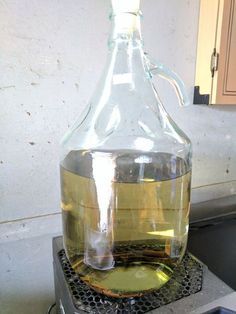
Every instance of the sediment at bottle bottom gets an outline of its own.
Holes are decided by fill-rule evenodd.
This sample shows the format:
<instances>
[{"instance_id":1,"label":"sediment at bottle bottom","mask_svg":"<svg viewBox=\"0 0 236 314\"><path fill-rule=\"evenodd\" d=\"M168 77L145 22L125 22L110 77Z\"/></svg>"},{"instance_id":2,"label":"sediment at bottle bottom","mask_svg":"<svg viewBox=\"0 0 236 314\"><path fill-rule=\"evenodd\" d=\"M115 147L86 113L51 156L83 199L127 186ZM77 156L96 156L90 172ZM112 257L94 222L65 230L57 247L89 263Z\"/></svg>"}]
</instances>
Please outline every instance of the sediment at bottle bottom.
<instances>
[{"instance_id":1,"label":"sediment at bottle bottom","mask_svg":"<svg viewBox=\"0 0 236 314\"><path fill-rule=\"evenodd\" d=\"M98 292L113 297L121 298L128 297L140 296L151 291L160 289L171 278L174 268L178 265L178 260L170 259L167 254L161 258L157 256L157 252L154 252L149 249L140 252L140 254L134 254L130 251L129 253L124 253L116 256L115 253L113 256L116 260L114 267L108 270L100 270L92 268L84 263L84 256L74 256L70 258L73 269L79 274L81 279L89 286Z\"/></svg>"}]
</instances>

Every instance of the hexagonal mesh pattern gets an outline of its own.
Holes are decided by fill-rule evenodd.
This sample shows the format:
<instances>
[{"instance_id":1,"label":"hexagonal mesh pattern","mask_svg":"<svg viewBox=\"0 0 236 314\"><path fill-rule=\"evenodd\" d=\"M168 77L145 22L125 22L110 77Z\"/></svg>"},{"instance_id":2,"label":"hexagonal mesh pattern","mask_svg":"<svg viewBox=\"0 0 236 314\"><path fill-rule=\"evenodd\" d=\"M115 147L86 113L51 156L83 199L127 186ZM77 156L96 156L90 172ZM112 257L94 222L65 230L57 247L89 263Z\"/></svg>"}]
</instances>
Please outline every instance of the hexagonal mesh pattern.
<instances>
[{"instance_id":1,"label":"hexagonal mesh pattern","mask_svg":"<svg viewBox=\"0 0 236 314\"><path fill-rule=\"evenodd\" d=\"M188 252L185 255L180 265L173 274L172 278L159 290L140 297L118 299L105 296L94 291L85 284L73 270L65 254L65 250L61 250L58 254L59 258L64 274L67 283L73 300L74 306L80 311L96 314L111 313L111 314L118 313L116 314L132 313L137 314L146 313L154 309L195 293L200 291L202 287L203 265Z\"/></svg>"}]
</instances>

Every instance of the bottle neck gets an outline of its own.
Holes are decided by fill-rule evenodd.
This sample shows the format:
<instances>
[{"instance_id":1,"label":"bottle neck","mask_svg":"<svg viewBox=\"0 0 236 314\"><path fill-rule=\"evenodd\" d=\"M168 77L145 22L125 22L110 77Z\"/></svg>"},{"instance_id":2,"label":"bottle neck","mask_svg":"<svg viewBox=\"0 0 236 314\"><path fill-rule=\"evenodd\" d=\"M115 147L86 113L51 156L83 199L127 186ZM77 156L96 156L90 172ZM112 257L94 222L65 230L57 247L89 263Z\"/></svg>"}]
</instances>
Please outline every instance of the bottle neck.
<instances>
[{"instance_id":1,"label":"bottle neck","mask_svg":"<svg viewBox=\"0 0 236 314\"><path fill-rule=\"evenodd\" d=\"M114 85L129 84L134 85L138 78L143 77L142 75L138 75L143 68L144 70L143 45L141 31L141 16L139 8L139 0L113 0L113 14L110 16L113 23L112 33L109 42L109 50L110 50L107 69L110 75L113 76L112 80Z\"/></svg>"},{"instance_id":2,"label":"bottle neck","mask_svg":"<svg viewBox=\"0 0 236 314\"><path fill-rule=\"evenodd\" d=\"M113 25L113 29L111 37L109 42L109 46L112 47L115 45L120 45L118 44L125 43L131 45L138 46L142 46L141 26L140 21L140 12L134 13L136 12L120 12L112 15Z\"/></svg>"}]
</instances>

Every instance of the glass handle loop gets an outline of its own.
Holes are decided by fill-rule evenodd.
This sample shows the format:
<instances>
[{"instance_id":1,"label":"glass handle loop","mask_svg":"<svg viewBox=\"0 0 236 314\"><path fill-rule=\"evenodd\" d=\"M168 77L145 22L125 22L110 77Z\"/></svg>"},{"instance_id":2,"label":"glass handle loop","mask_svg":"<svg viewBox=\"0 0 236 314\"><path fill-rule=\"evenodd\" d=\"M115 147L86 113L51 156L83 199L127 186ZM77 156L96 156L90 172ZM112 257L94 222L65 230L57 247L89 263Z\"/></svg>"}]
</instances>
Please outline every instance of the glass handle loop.
<instances>
[{"instance_id":1,"label":"glass handle loop","mask_svg":"<svg viewBox=\"0 0 236 314\"><path fill-rule=\"evenodd\" d=\"M168 67L161 63L157 63L150 59L150 57L145 54L145 60L148 67L148 71L152 75L150 76L157 75L163 78L171 83L171 84L174 88L178 98L180 106L188 106L190 103L190 101L185 85L179 76L173 71L168 68Z\"/></svg>"}]
</instances>

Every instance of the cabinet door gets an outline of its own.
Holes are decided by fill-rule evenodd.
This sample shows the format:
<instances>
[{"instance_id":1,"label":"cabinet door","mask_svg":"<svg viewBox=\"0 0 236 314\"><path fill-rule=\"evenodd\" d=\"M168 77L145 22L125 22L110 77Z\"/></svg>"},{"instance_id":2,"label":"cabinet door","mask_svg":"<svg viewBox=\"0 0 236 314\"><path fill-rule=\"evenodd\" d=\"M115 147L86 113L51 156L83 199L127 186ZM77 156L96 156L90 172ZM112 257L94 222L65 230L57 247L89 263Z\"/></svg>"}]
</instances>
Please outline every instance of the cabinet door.
<instances>
[{"instance_id":1,"label":"cabinet door","mask_svg":"<svg viewBox=\"0 0 236 314\"><path fill-rule=\"evenodd\" d=\"M224 0L223 4L222 21L219 17L219 24L221 21L221 30L218 35L216 46L218 46L219 57L218 64L218 70L215 75L213 79L212 99L212 103L219 104L232 104L236 105L236 0Z\"/></svg>"},{"instance_id":2,"label":"cabinet door","mask_svg":"<svg viewBox=\"0 0 236 314\"><path fill-rule=\"evenodd\" d=\"M198 38L198 46L196 70L195 90L194 97L194 104L203 104L236 105L236 0L201 0L200 5L199 31Z\"/></svg>"},{"instance_id":3,"label":"cabinet door","mask_svg":"<svg viewBox=\"0 0 236 314\"><path fill-rule=\"evenodd\" d=\"M217 32L219 17L220 5L222 0L201 0L200 3L199 21L198 42L195 83L194 100L194 104L212 104L212 80L211 63L211 59L216 43Z\"/></svg>"}]
</instances>

